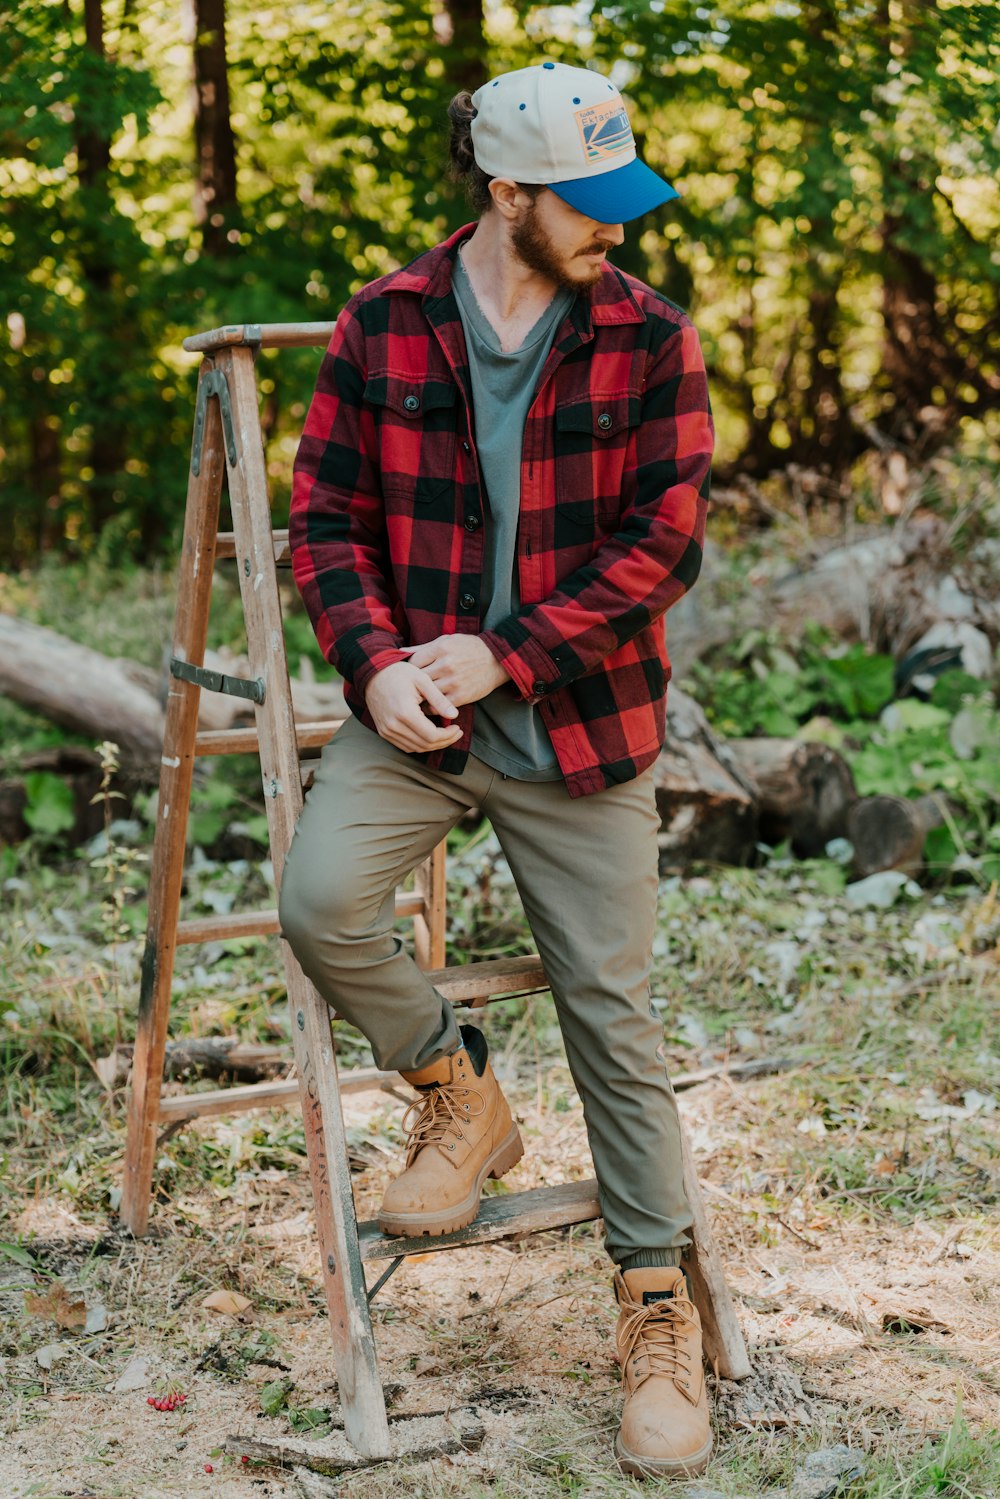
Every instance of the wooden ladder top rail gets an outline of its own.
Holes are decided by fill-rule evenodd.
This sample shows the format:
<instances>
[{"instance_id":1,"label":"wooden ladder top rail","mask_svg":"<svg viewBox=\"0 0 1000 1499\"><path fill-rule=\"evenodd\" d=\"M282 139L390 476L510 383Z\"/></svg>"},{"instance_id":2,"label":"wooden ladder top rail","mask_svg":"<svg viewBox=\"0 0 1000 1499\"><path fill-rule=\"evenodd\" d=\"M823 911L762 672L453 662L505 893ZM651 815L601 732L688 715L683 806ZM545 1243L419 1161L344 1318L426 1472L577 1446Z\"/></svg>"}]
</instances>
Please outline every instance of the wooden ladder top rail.
<instances>
[{"instance_id":1,"label":"wooden ladder top rail","mask_svg":"<svg viewBox=\"0 0 1000 1499\"><path fill-rule=\"evenodd\" d=\"M329 1008L304 976L286 943L281 946L290 1011L295 1077L204 1093L161 1097L174 958L178 945L227 937L279 933L278 910L179 919L188 815L195 757L252 752L258 754L272 860L277 885L313 768L299 757L320 751L342 720L297 725L293 715L276 568L289 560L287 532L272 529L254 363L260 347L324 346L333 332L333 322L225 326L184 339L185 350L202 354L181 554L156 829L149 884L149 910L132 1068L121 1218L135 1235L146 1233L159 1129L174 1130L190 1119L301 1101L321 1267L347 1435L360 1452L376 1458L389 1455L388 1426L369 1313L369 1300L410 1250L410 1241L391 1238L356 1217L340 1093L396 1086L400 1080L370 1067L338 1074ZM439 991L455 1005L475 1009L497 999L540 992L548 986L538 955L445 967L445 843L416 871L414 890L397 892L396 915L413 917L415 956ZM703 1325L706 1354L724 1377L742 1378L751 1370L683 1131L684 1182L695 1220L687 1263ZM600 1217L596 1182L592 1180L490 1198L468 1230L417 1244L422 1253L512 1238ZM240 679L203 669L214 562L237 558L251 676ZM253 702L254 727L199 732L198 703L202 689L234 693ZM227 475L234 531L218 532L223 482ZM369 1291L363 1264L389 1258L390 1267Z\"/></svg>"}]
</instances>

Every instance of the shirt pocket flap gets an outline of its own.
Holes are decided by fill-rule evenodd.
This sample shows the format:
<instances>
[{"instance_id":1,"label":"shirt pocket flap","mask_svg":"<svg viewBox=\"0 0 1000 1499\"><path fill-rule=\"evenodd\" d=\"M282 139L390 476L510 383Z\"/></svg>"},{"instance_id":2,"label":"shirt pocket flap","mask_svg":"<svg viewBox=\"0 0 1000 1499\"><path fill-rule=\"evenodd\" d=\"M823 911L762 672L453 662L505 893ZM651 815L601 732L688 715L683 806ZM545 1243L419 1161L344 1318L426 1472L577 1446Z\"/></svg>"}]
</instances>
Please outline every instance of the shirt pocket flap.
<instances>
[{"instance_id":1,"label":"shirt pocket flap","mask_svg":"<svg viewBox=\"0 0 1000 1499\"><path fill-rule=\"evenodd\" d=\"M442 380L423 380L382 373L370 375L364 388L364 399L371 404L387 407L401 417L412 420L421 419L427 412L453 407L458 396L454 383Z\"/></svg>"},{"instance_id":2,"label":"shirt pocket flap","mask_svg":"<svg viewBox=\"0 0 1000 1499\"><path fill-rule=\"evenodd\" d=\"M555 414L556 426L559 431L587 434L598 439L605 440L627 428L638 424L640 415L640 400L638 396L626 394L606 397L595 396L588 400L558 407Z\"/></svg>"}]
</instances>

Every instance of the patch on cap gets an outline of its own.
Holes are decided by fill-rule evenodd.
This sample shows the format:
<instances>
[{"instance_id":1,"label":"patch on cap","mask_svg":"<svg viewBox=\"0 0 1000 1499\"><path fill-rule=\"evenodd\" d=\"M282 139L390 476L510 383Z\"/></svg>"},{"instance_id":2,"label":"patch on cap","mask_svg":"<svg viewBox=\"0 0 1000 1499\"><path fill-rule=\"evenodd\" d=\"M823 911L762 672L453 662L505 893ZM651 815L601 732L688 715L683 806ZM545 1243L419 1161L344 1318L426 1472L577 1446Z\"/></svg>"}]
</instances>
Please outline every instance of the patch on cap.
<instances>
[{"instance_id":1,"label":"patch on cap","mask_svg":"<svg viewBox=\"0 0 1000 1499\"><path fill-rule=\"evenodd\" d=\"M635 147L629 120L620 99L613 99L605 103L584 106L574 112L583 146L585 159L588 163L603 162Z\"/></svg>"}]
</instances>

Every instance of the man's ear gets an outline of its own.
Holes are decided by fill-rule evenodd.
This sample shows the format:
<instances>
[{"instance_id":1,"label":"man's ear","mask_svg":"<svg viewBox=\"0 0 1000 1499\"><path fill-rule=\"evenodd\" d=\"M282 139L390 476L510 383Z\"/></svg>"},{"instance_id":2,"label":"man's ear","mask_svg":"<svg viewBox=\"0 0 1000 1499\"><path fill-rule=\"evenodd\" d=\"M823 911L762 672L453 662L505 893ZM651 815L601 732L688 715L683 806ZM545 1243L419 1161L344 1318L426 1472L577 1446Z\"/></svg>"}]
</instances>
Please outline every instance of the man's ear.
<instances>
[{"instance_id":1,"label":"man's ear","mask_svg":"<svg viewBox=\"0 0 1000 1499\"><path fill-rule=\"evenodd\" d=\"M531 197L522 191L514 179L504 178L495 178L490 181L489 188L494 206L503 218L509 222L514 222L525 212L532 202Z\"/></svg>"}]
</instances>

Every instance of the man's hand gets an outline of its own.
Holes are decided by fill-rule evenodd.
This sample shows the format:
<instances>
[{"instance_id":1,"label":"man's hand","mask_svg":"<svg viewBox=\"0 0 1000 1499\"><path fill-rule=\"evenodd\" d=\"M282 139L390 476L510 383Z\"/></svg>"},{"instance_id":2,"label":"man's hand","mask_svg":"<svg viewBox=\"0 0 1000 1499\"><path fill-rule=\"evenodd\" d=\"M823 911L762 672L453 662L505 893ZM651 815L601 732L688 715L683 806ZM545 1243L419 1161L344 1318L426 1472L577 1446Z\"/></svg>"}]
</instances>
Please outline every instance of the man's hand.
<instances>
[{"instance_id":1,"label":"man's hand","mask_svg":"<svg viewBox=\"0 0 1000 1499\"><path fill-rule=\"evenodd\" d=\"M452 634L439 636L434 640L418 646L405 648L411 664L422 669L423 673L458 706L478 701L510 679L510 675L478 636Z\"/></svg>"},{"instance_id":2,"label":"man's hand","mask_svg":"<svg viewBox=\"0 0 1000 1499\"><path fill-rule=\"evenodd\" d=\"M414 753L441 749L458 741L463 731L456 725L436 726L422 709L425 703L432 712L449 719L455 718L458 708L428 674L409 661L394 663L377 672L369 681L365 694L365 702L375 722L379 735L403 751Z\"/></svg>"}]
</instances>

